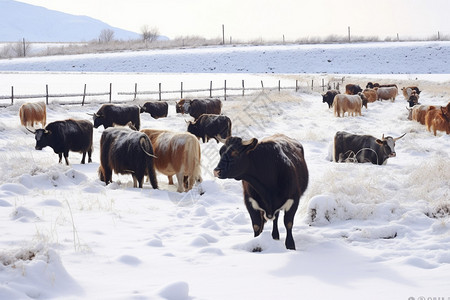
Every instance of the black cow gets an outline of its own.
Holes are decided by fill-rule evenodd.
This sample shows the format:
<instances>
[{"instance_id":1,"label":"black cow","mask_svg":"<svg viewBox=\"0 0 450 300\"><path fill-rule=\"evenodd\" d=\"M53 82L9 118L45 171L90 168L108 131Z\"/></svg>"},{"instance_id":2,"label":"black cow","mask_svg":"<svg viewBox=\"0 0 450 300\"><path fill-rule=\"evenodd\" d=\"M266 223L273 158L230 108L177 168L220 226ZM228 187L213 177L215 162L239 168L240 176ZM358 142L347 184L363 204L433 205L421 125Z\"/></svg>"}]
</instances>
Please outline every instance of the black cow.
<instances>
[{"instance_id":1,"label":"black cow","mask_svg":"<svg viewBox=\"0 0 450 300\"><path fill-rule=\"evenodd\" d=\"M323 99L323 103L328 103L329 108L331 108L333 104L333 101L336 95L341 93L337 90L329 90L324 94L322 94Z\"/></svg>"},{"instance_id":2,"label":"black cow","mask_svg":"<svg viewBox=\"0 0 450 300\"><path fill-rule=\"evenodd\" d=\"M348 161L361 163L370 162L373 164L383 165L387 163L388 158L397 156L394 147L395 147L395 143L398 139L402 138L405 134L397 138L387 137L382 136L382 140L369 135L356 135L341 131L336 133L334 138L333 159L337 162L348 162Z\"/></svg>"},{"instance_id":3,"label":"black cow","mask_svg":"<svg viewBox=\"0 0 450 300\"><path fill-rule=\"evenodd\" d=\"M140 108L140 113L141 113L145 112L150 114L154 119L162 118L163 117L167 117L168 113L168 103L166 102L147 102L142 106Z\"/></svg>"},{"instance_id":4,"label":"black cow","mask_svg":"<svg viewBox=\"0 0 450 300\"><path fill-rule=\"evenodd\" d=\"M354 84L347 84L345 88L346 89L345 93L351 95L357 95L357 94L362 92L362 88L358 85Z\"/></svg>"},{"instance_id":5,"label":"black cow","mask_svg":"<svg viewBox=\"0 0 450 300\"><path fill-rule=\"evenodd\" d=\"M205 114L217 114L217 115L221 114L222 102L218 99L202 99L186 100L182 99L177 103L176 107L176 111L182 113L189 113L196 121L200 115Z\"/></svg>"},{"instance_id":6,"label":"black cow","mask_svg":"<svg viewBox=\"0 0 450 300\"><path fill-rule=\"evenodd\" d=\"M366 86L366 88L368 88L372 89L376 87L396 87L398 90L398 86L395 84L383 84L368 82Z\"/></svg>"},{"instance_id":7,"label":"black cow","mask_svg":"<svg viewBox=\"0 0 450 300\"><path fill-rule=\"evenodd\" d=\"M92 162L91 156L93 149L93 126L91 122L83 120L66 119L68 120L57 121L50 123L43 129L38 129L34 132L36 141L35 150L42 150L44 147L49 146L59 155L59 163L61 163L63 153L65 159L66 165L69 165L68 156L70 151L83 153L81 164L85 164L86 153L88 153L88 162Z\"/></svg>"},{"instance_id":8,"label":"black cow","mask_svg":"<svg viewBox=\"0 0 450 300\"><path fill-rule=\"evenodd\" d=\"M100 180L107 184L112 182L112 171L118 174L132 174L134 185L136 188L139 183L139 188L142 188L144 176L148 174L151 184L154 189L158 188L157 180L155 172L153 159L154 155L153 148L148 136L144 133L123 127L109 128L103 131L100 141L100 166L98 171Z\"/></svg>"},{"instance_id":9,"label":"black cow","mask_svg":"<svg viewBox=\"0 0 450 300\"><path fill-rule=\"evenodd\" d=\"M192 134L202 139L203 143L206 141L209 141L209 139L214 138L217 142L223 141L231 135L231 129L232 125L229 117L222 115L206 114L202 114L196 121L192 122L188 122L187 131Z\"/></svg>"},{"instance_id":10,"label":"black cow","mask_svg":"<svg viewBox=\"0 0 450 300\"><path fill-rule=\"evenodd\" d=\"M254 138L248 141L244 141L238 137L229 137L220 150L220 160L214 171L214 175L222 179L231 178L242 181L244 193L244 201L251 218L255 237L263 231L264 224L268 219L273 221L272 237L279 240L279 235L277 222L280 211L284 210L284 222L287 233L285 244L287 249L295 250L295 245L292 233L294 218L301 197L308 185L308 179L309 175L302 145L298 142L282 134L278 134L259 141Z\"/></svg>"},{"instance_id":11,"label":"black cow","mask_svg":"<svg viewBox=\"0 0 450 300\"><path fill-rule=\"evenodd\" d=\"M130 120L132 124L138 131L140 127L140 108L134 105L128 106L119 106L111 104L104 104L93 116L94 128L98 128L99 126L103 125L105 129L109 127L113 127L115 124L120 125L126 125Z\"/></svg>"}]
</instances>

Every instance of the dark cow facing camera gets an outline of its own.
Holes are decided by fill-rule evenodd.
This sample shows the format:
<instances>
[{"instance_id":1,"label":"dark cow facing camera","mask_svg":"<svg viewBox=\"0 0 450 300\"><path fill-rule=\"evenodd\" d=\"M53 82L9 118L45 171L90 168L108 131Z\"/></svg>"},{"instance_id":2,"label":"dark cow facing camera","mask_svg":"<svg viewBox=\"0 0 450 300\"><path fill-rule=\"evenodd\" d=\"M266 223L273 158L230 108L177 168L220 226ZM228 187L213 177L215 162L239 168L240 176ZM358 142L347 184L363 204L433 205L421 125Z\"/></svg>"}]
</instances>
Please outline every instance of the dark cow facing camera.
<instances>
[{"instance_id":1,"label":"dark cow facing camera","mask_svg":"<svg viewBox=\"0 0 450 300\"><path fill-rule=\"evenodd\" d=\"M213 138L218 142L224 142L227 138L231 136L231 129L232 125L231 121L229 117L223 115L203 114L196 121L192 122L188 122L187 131L197 137L202 139L203 143Z\"/></svg>"},{"instance_id":2,"label":"dark cow facing camera","mask_svg":"<svg viewBox=\"0 0 450 300\"><path fill-rule=\"evenodd\" d=\"M324 94L322 94L323 102L323 103L327 103L330 109L333 105L333 102L336 95L341 93L337 90L329 90Z\"/></svg>"},{"instance_id":3,"label":"dark cow facing camera","mask_svg":"<svg viewBox=\"0 0 450 300\"><path fill-rule=\"evenodd\" d=\"M118 125L125 125L130 121L134 127L139 131L140 125L140 108L134 105L128 106L120 106L112 104L104 104L97 112L93 114L94 129L99 127L99 126L103 125L105 129L112 127L117 124Z\"/></svg>"},{"instance_id":4,"label":"dark cow facing camera","mask_svg":"<svg viewBox=\"0 0 450 300\"><path fill-rule=\"evenodd\" d=\"M382 138L378 139L369 135L358 135L340 131L336 133L334 138L333 159L336 162L355 162L362 163L369 162L373 164L382 165L386 164L388 158L396 156L395 148L395 142L399 139L403 137L406 133L399 137L395 138L382 136Z\"/></svg>"},{"instance_id":5,"label":"dark cow facing camera","mask_svg":"<svg viewBox=\"0 0 450 300\"><path fill-rule=\"evenodd\" d=\"M148 113L155 119L166 117L167 117L168 113L168 103L166 102L147 102L142 106L140 108L140 113L144 112Z\"/></svg>"},{"instance_id":6,"label":"dark cow facing camera","mask_svg":"<svg viewBox=\"0 0 450 300\"><path fill-rule=\"evenodd\" d=\"M47 146L53 147L54 152L59 155L59 163L61 163L63 154L65 159L66 165L69 165L68 156L70 151L75 152L79 152L83 154L81 164L85 163L86 152L88 155L88 162L92 162L91 156L93 151L93 126L91 122L84 120L67 119L62 121L57 121L50 123L43 129L38 129L34 132L36 141L35 150L41 150Z\"/></svg>"},{"instance_id":7,"label":"dark cow facing camera","mask_svg":"<svg viewBox=\"0 0 450 300\"><path fill-rule=\"evenodd\" d=\"M144 176L148 174L152 187L156 190L158 187L154 164L154 154L152 145L148 136L144 133L136 131L123 127L113 127L104 130L100 140L100 165L98 173L101 181L103 181L107 184L112 182L112 171L118 174L131 174L133 178L134 187L142 188Z\"/></svg>"},{"instance_id":8,"label":"dark cow facing camera","mask_svg":"<svg viewBox=\"0 0 450 300\"><path fill-rule=\"evenodd\" d=\"M282 134L278 134L264 139L259 142L255 138L245 141L238 137L229 137L220 150L220 160L213 174L221 179L232 178L242 181L244 193L244 202L251 218L255 237L262 233L265 221L273 220L272 238L279 239L278 222L279 211L284 211L284 223L287 233L285 244L287 249L295 250L295 245L292 233L294 218L301 197L308 185L309 174L305 160L303 148L300 143Z\"/></svg>"},{"instance_id":9,"label":"dark cow facing camera","mask_svg":"<svg viewBox=\"0 0 450 300\"><path fill-rule=\"evenodd\" d=\"M361 87L359 85L353 84L347 84L345 87L345 94L352 95L357 95L357 94L362 92L363 91Z\"/></svg>"}]
</instances>

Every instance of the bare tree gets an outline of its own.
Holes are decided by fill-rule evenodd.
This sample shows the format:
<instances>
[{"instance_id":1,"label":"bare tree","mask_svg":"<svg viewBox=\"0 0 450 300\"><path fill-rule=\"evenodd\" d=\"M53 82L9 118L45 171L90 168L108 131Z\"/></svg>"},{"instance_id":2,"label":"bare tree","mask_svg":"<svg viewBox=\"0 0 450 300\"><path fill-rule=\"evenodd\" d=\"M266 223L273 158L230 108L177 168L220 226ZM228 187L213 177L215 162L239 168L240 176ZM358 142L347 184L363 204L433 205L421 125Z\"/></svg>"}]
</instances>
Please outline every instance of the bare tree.
<instances>
[{"instance_id":1,"label":"bare tree","mask_svg":"<svg viewBox=\"0 0 450 300\"><path fill-rule=\"evenodd\" d=\"M159 34L159 30L155 27L151 28L147 25L145 25L141 27L141 32L143 41L146 42L152 42L156 40L158 38Z\"/></svg>"},{"instance_id":2,"label":"bare tree","mask_svg":"<svg viewBox=\"0 0 450 300\"><path fill-rule=\"evenodd\" d=\"M19 41L12 45L12 49L15 54L16 57L26 57L29 52L31 48L31 44L30 43L25 41L25 39L21 40L23 41Z\"/></svg>"},{"instance_id":3,"label":"bare tree","mask_svg":"<svg viewBox=\"0 0 450 300\"><path fill-rule=\"evenodd\" d=\"M114 40L114 31L111 29L103 29L100 34L99 37L99 42L102 43L108 43Z\"/></svg>"}]
</instances>

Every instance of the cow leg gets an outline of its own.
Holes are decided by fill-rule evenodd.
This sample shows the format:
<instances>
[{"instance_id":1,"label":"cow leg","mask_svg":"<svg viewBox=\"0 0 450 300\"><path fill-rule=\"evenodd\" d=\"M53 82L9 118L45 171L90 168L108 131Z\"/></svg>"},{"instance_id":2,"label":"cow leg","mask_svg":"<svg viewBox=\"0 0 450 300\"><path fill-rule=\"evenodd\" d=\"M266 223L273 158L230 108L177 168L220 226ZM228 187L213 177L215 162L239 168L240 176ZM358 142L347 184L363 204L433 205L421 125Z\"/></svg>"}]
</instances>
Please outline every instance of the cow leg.
<instances>
[{"instance_id":1,"label":"cow leg","mask_svg":"<svg viewBox=\"0 0 450 300\"><path fill-rule=\"evenodd\" d=\"M272 236L274 240L279 240L279 236L278 223L279 212L278 211L275 215L275 217L273 221L273 225Z\"/></svg>"},{"instance_id":2,"label":"cow leg","mask_svg":"<svg viewBox=\"0 0 450 300\"><path fill-rule=\"evenodd\" d=\"M92 149L91 147L88 151L88 163L91 163L92 161L92 157L91 159L92 153Z\"/></svg>"},{"instance_id":3,"label":"cow leg","mask_svg":"<svg viewBox=\"0 0 450 300\"><path fill-rule=\"evenodd\" d=\"M255 237L259 236L262 232L264 227L264 221L263 212L259 210L255 210L252 206L252 204L250 203L248 195L245 195L245 204L250 216L252 222L252 226L254 231L254 237Z\"/></svg>"},{"instance_id":4,"label":"cow leg","mask_svg":"<svg viewBox=\"0 0 450 300\"><path fill-rule=\"evenodd\" d=\"M85 162L86 152L83 152L82 157L81 164L85 164Z\"/></svg>"},{"instance_id":5,"label":"cow leg","mask_svg":"<svg viewBox=\"0 0 450 300\"><path fill-rule=\"evenodd\" d=\"M177 192L184 192L184 174L180 172L176 174L177 179L177 183L178 187L177 188Z\"/></svg>"},{"instance_id":6,"label":"cow leg","mask_svg":"<svg viewBox=\"0 0 450 300\"><path fill-rule=\"evenodd\" d=\"M173 181L173 176L167 176L168 178L169 185L173 185L174 184Z\"/></svg>"},{"instance_id":7,"label":"cow leg","mask_svg":"<svg viewBox=\"0 0 450 300\"><path fill-rule=\"evenodd\" d=\"M295 250L295 244L292 233L292 230L294 222L294 218L296 211L298 207L299 201L295 201L289 209L285 211L284 218L284 224L287 232L285 244L286 248L291 250Z\"/></svg>"},{"instance_id":8,"label":"cow leg","mask_svg":"<svg viewBox=\"0 0 450 300\"><path fill-rule=\"evenodd\" d=\"M68 156L69 155L68 151L66 152L64 152L64 156L66 164L67 165L69 165Z\"/></svg>"},{"instance_id":9,"label":"cow leg","mask_svg":"<svg viewBox=\"0 0 450 300\"><path fill-rule=\"evenodd\" d=\"M62 161L62 153L58 153L59 159L59 163L63 162Z\"/></svg>"},{"instance_id":10,"label":"cow leg","mask_svg":"<svg viewBox=\"0 0 450 300\"><path fill-rule=\"evenodd\" d=\"M138 181L135 175L136 174L132 174L133 182L133 187L136 188L137 188L137 183Z\"/></svg>"}]
</instances>

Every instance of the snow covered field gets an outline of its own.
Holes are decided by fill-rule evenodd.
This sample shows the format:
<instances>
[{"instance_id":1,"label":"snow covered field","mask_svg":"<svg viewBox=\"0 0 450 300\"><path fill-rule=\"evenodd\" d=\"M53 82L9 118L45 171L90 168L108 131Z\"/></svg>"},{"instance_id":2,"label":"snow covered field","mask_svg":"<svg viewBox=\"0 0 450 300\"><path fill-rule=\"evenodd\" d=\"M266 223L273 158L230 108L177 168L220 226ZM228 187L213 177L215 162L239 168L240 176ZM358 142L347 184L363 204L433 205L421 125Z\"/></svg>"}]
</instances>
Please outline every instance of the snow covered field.
<instances>
[{"instance_id":1,"label":"snow covered field","mask_svg":"<svg viewBox=\"0 0 450 300\"><path fill-rule=\"evenodd\" d=\"M241 181L215 179L211 172L218 162L220 145L213 141L202 145L203 196L196 191L179 194L174 186L168 186L166 176L158 175L160 190L153 190L147 182L143 189L133 189L131 175L113 175L114 183L107 186L98 180L99 141L103 128L94 129L94 163L81 165L81 154L70 152L70 166L60 165L52 149L34 150L34 136L21 127L18 115L20 101L0 111L0 299L376 299L418 299L422 296L450 298L450 260L450 136L440 132L435 136L418 123L407 120L406 102L400 94L395 102L384 101L370 104L361 117L336 118L317 92L305 90L298 92L271 92L231 97L224 103L223 112L232 119L234 135L261 138L276 133L285 133L303 143L310 176L310 183L296 216L293 232L297 251L287 251L284 246L285 231L280 222L280 241L272 240L269 222L262 235L254 239L249 217L243 203ZM305 55L289 55L288 47L276 46L278 55L286 57L277 61L261 54L261 47L247 48L236 54L234 48L161 51L156 60L151 53L126 53L85 56L36 58L0 61L0 95L7 95L13 85L24 94L42 93L43 84L56 85L59 92L71 92L72 86L113 84L128 89L136 82L179 87L180 80L203 86L212 77L238 82L242 79L257 82L262 79L266 82L324 77L330 79L335 75L302 73L342 73L346 82L364 85L369 81L393 82L401 86L415 84L422 90L420 103L444 105L450 101L450 43L399 43L378 45L378 56L366 54L364 63L355 63L354 58L372 48L366 45L328 46L336 51L333 63L311 62L296 72L289 61L308 61L307 55L318 50L313 46L304 46ZM331 142L338 129L360 134L399 136L408 133L396 143L397 157L389 159L386 166L363 164L339 164L328 161ZM50 104L47 108L47 122L71 117L85 119L101 105L98 101L86 106ZM184 131L189 117L176 114L172 103L167 118L155 120L145 113L141 115L142 127ZM408 53L420 53L423 61L396 60ZM190 64L184 65L173 56L181 57ZM261 247L262 253L252 253L254 247ZM389 65L378 57L389 57Z\"/></svg>"}]
</instances>

